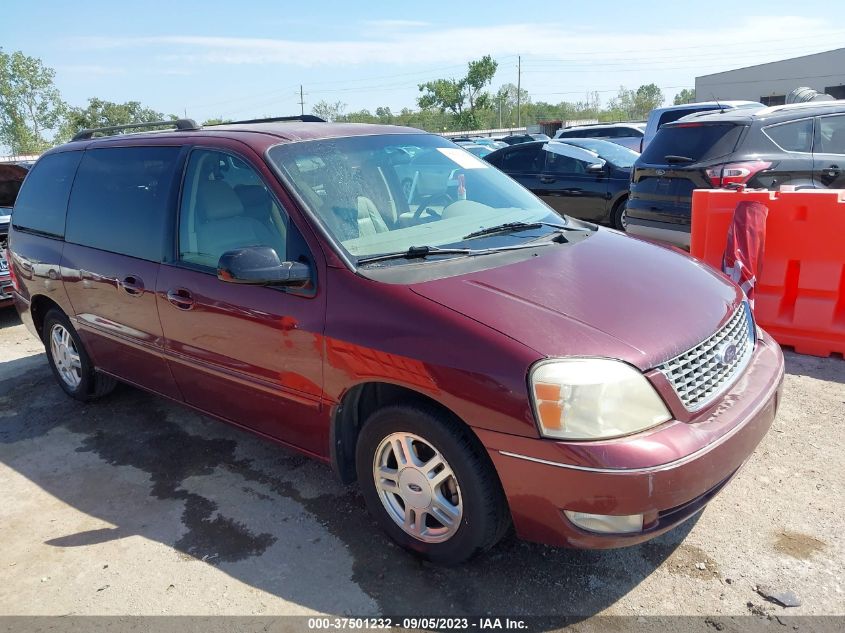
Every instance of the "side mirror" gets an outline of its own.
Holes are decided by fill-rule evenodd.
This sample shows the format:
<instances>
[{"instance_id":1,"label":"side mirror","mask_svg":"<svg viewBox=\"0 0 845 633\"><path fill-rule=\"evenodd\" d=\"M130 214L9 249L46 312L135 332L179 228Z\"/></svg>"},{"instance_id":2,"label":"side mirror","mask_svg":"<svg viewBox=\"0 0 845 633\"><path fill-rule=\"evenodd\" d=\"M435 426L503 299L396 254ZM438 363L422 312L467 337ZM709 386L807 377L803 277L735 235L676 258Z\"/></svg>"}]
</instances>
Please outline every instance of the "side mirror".
<instances>
[{"instance_id":1,"label":"side mirror","mask_svg":"<svg viewBox=\"0 0 845 633\"><path fill-rule=\"evenodd\" d=\"M604 173L605 162L597 162L599 163L594 163L587 166L586 170L588 173L598 175Z\"/></svg>"},{"instance_id":2,"label":"side mirror","mask_svg":"<svg viewBox=\"0 0 845 633\"><path fill-rule=\"evenodd\" d=\"M233 283L264 285L272 284L299 288L307 285L311 280L311 274L308 266L299 262L281 262L277 253L274 248L263 246L232 250L225 252L220 258L217 269L217 275L220 280Z\"/></svg>"}]
</instances>

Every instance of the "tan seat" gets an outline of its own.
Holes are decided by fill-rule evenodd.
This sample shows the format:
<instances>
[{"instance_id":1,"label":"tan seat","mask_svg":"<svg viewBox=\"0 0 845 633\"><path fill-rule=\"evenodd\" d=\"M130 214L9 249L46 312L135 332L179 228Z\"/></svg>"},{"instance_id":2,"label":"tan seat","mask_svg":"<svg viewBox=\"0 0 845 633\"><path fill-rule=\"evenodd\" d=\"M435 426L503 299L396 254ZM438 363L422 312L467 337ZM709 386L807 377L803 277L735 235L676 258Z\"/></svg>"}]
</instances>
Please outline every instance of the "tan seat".
<instances>
[{"instance_id":1,"label":"tan seat","mask_svg":"<svg viewBox=\"0 0 845 633\"><path fill-rule=\"evenodd\" d=\"M365 237L389 231L389 228L373 201L369 198L364 196L358 196L357 200L359 237Z\"/></svg>"}]
</instances>

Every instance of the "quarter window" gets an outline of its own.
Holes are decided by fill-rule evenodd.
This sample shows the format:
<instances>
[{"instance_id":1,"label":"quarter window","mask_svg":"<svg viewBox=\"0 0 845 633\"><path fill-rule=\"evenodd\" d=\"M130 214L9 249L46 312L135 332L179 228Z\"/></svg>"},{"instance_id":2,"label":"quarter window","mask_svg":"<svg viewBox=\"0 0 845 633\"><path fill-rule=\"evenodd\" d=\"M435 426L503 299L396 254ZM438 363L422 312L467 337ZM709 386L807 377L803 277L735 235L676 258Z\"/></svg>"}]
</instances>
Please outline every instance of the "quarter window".
<instances>
[{"instance_id":1,"label":"quarter window","mask_svg":"<svg viewBox=\"0 0 845 633\"><path fill-rule=\"evenodd\" d=\"M845 116L840 115L838 116L828 116L820 118L819 143L819 147L816 152L821 153L845 155Z\"/></svg>"},{"instance_id":2,"label":"quarter window","mask_svg":"<svg viewBox=\"0 0 845 633\"><path fill-rule=\"evenodd\" d=\"M813 127L813 123L812 119L805 119L771 126L764 129L765 134L776 144L784 150L794 152L812 152Z\"/></svg>"},{"instance_id":3,"label":"quarter window","mask_svg":"<svg viewBox=\"0 0 845 633\"><path fill-rule=\"evenodd\" d=\"M172 183L180 147L130 147L94 149L86 151L80 165L70 198L66 234L66 241L149 261L160 261L162 257Z\"/></svg>"},{"instance_id":4,"label":"quarter window","mask_svg":"<svg viewBox=\"0 0 845 633\"><path fill-rule=\"evenodd\" d=\"M16 201L12 216L12 222L15 227L63 238L65 230L65 219L68 203L68 197L82 153L78 152L64 152L45 156L38 161L25 180Z\"/></svg>"},{"instance_id":5,"label":"quarter window","mask_svg":"<svg viewBox=\"0 0 845 633\"><path fill-rule=\"evenodd\" d=\"M288 218L255 170L240 158L215 150L195 149L190 156L184 181L179 220L179 256L181 261L215 269L221 256L227 251L254 246L271 246L283 262L287 257L286 241L288 230Z\"/></svg>"}]
</instances>

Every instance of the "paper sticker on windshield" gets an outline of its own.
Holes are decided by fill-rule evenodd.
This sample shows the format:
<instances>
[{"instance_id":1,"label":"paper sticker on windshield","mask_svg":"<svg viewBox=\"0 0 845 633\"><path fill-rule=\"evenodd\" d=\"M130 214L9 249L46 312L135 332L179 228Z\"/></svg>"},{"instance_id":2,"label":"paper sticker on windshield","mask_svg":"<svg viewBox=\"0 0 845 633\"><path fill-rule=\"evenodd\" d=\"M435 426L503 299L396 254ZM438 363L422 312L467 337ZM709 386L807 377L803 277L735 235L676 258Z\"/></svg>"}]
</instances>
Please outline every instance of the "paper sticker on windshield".
<instances>
[{"instance_id":1,"label":"paper sticker on windshield","mask_svg":"<svg viewBox=\"0 0 845 633\"><path fill-rule=\"evenodd\" d=\"M441 153L464 169L478 169L491 167L490 165L465 150L457 148L438 147L437 150Z\"/></svg>"}]
</instances>

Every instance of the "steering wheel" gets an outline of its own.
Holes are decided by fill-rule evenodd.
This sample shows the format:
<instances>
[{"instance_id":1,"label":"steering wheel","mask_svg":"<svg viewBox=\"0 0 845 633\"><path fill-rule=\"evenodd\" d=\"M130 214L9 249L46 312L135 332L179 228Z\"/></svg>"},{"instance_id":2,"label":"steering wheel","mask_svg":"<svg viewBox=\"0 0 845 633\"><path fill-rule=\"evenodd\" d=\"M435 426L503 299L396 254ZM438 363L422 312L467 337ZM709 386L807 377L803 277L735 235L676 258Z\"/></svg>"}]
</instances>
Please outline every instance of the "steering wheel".
<instances>
[{"instance_id":1,"label":"steering wheel","mask_svg":"<svg viewBox=\"0 0 845 633\"><path fill-rule=\"evenodd\" d=\"M421 201L414 214L413 219L419 219L424 212L435 217L441 217L438 213L429 207L428 205L436 201L440 201L444 202L444 208L455 201L449 194L445 192L430 194L422 197Z\"/></svg>"}]
</instances>

